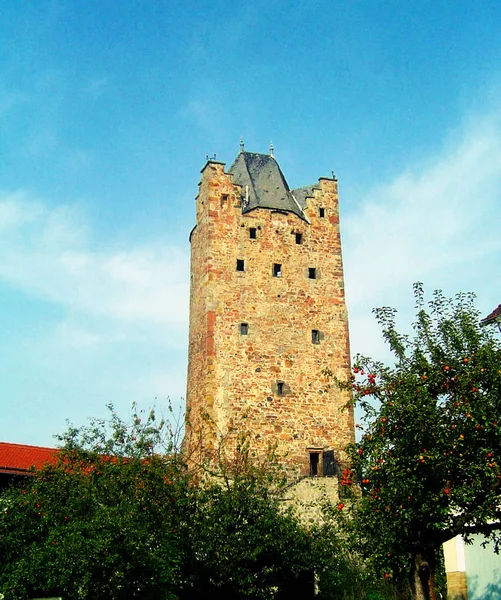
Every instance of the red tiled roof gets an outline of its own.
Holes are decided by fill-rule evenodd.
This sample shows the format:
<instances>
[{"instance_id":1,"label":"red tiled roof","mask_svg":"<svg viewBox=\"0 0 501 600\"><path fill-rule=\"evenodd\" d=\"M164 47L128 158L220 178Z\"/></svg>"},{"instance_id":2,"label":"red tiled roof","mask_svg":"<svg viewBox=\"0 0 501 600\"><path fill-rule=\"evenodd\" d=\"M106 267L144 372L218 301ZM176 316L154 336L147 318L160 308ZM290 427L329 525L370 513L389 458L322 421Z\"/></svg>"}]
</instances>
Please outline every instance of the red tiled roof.
<instances>
[{"instance_id":1,"label":"red tiled roof","mask_svg":"<svg viewBox=\"0 0 501 600\"><path fill-rule=\"evenodd\" d=\"M481 320L481 325L487 325L493 323L498 320L501 320L501 303L495 310L491 312L488 316Z\"/></svg>"},{"instance_id":2,"label":"red tiled roof","mask_svg":"<svg viewBox=\"0 0 501 600\"><path fill-rule=\"evenodd\" d=\"M58 450L53 448L26 445L4 442L0 442L0 473L9 473L14 474L27 472L33 467L40 468L49 463L54 463Z\"/></svg>"}]
</instances>

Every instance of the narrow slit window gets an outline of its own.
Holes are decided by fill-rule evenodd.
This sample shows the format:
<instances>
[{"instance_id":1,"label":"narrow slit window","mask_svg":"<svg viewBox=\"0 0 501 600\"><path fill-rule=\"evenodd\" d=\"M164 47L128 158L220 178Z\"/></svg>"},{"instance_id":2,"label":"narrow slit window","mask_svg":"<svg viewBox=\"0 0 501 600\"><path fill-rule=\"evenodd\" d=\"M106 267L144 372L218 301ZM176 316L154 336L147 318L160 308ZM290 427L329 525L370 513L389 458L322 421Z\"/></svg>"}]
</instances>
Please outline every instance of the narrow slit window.
<instances>
[{"instance_id":1,"label":"narrow slit window","mask_svg":"<svg viewBox=\"0 0 501 600\"><path fill-rule=\"evenodd\" d=\"M273 268L273 276L276 277L281 277L282 275L282 265L277 263L274 263Z\"/></svg>"},{"instance_id":2,"label":"narrow slit window","mask_svg":"<svg viewBox=\"0 0 501 600\"><path fill-rule=\"evenodd\" d=\"M319 216L320 218L324 218L325 216L325 209L324 207L320 207L319 210Z\"/></svg>"},{"instance_id":3,"label":"narrow slit window","mask_svg":"<svg viewBox=\"0 0 501 600\"><path fill-rule=\"evenodd\" d=\"M284 394L284 382L277 382L277 395L279 396L283 396Z\"/></svg>"},{"instance_id":4,"label":"narrow slit window","mask_svg":"<svg viewBox=\"0 0 501 600\"><path fill-rule=\"evenodd\" d=\"M243 335L248 335L248 323L241 323L240 326L240 334Z\"/></svg>"},{"instance_id":5,"label":"narrow slit window","mask_svg":"<svg viewBox=\"0 0 501 600\"><path fill-rule=\"evenodd\" d=\"M243 259L237 259L236 264L236 270L239 271L244 271L245 264Z\"/></svg>"},{"instance_id":6,"label":"narrow slit window","mask_svg":"<svg viewBox=\"0 0 501 600\"><path fill-rule=\"evenodd\" d=\"M309 279L316 279L317 277L317 275L316 268L310 267L308 270L308 275Z\"/></svg>"},{"instance_id":7,"label":"narrow slit window","mask_svg":"<svg viewBox=\"0 0 501 600\"><path fill-rule=\"evenodd\" d=\"M257 239L257 229L253 227L252 226L249 230L249 238L252 239Z\"/></svg>"},{"instance_id":8,"label":"narrow slit window","mask_svg":"<svg viewBox=\"0 0 501 600\"><path fill-rule=\"evenodd\" d=\"M301 233L295 233L295 240L296 244L302 244L302 241L303 237Z\"/></svg>"},{"instance_id":9,"label":"narrow slit window","mask_svg":"<svg viewBox=\"0 0 501 600\"><path fill-rule=\"evenodd\" d=\"M318 474L319 460L320 453L316 452L310 452L310 476L317 476Z\"/></svg>"},{"instance_id":10,"label":"narrow slit window","mask_svg":"<svg viewBox=\"0 0 501 600\"><path fill-rule=\"evenodd\" d=\"M311 333L312 341L313 344L319 344L320 342L320 331L315 329L313 329Z\"/></svg>"},{"instance_id":11,"label":"narrow slit window","mask_svg":"<svg viewBox=\"0 0 501 600\"><path fill-rule=\"evenodd\" d=\"M221 207L225 206L228 200L228 194L222 194L221 199Z\"/></svg>"}]
</instances>

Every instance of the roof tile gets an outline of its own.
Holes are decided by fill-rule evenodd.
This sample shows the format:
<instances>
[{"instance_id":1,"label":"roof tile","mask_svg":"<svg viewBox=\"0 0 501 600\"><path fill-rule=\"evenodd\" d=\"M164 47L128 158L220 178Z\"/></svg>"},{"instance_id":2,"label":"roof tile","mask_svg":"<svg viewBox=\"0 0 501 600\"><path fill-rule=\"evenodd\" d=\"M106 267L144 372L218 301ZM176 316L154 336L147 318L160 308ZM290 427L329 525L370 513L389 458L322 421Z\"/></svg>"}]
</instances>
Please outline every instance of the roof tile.
<instances>
[{"instance_id":1,"label":"roof tile","mask_svg":"<svg viewBox=\"0 0 501 600\"><path fill-rule=\"evenodd\" d=\"M501 321L501 303L500 305L486 317L479 322L482 326L491 324L497 321Z\"/></svg>"},{"instance_id":2,"label":"roof tile","mask_svg":"<svg viewBox=\"0 0 501 600\"><path fill-rule=\"evenodd\" d=\"M47 464L54 464L58 450L53 448L27 445L4 442L0 442L0 473L14 473L27 472L33 467L40 468Z\"/></svg>"}]
</instances>

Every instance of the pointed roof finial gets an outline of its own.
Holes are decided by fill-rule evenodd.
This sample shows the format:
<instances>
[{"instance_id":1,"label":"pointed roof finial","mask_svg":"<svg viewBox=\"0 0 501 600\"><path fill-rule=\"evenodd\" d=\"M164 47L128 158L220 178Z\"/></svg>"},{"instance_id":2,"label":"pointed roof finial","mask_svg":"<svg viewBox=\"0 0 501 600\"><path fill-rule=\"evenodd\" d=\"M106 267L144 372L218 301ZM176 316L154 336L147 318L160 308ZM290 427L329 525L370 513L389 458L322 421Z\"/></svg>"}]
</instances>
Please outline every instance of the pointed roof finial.
<instances>
[{"instance_id":1,"label":"pointed roof finial","mask_svg":"<svg viewBox=\"0 0 501 600\"><path fill-rule=\"evenodd\" d=\"M274 157L274 147L272 142L270 142L270 148L269 146L270 156L273 157Z\"/></svg>"},{"instance_id":2,"label":"pointed roof finial","mask_svg":"<svg viewBox=\"0 0 501 600\"><path fill-rule=\"evenodd\" d=\"M244 151L244 141L242 137L240 139L240 152L243 153Z\"/></svg>"}]
</instances>

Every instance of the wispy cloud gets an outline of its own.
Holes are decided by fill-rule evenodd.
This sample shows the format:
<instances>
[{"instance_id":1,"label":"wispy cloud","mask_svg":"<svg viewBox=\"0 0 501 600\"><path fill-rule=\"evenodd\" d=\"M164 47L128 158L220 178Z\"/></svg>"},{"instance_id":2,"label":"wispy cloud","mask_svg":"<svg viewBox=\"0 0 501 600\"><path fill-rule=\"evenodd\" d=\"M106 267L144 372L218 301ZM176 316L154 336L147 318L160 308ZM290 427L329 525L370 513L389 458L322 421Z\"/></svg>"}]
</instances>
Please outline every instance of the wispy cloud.
<instances>
[{"instance_id":1,"label":"wispy cloud","mask_svg":"<svg viewBox=\"0 0 501 600\"><path fill-rule=\"evenodd\" d=\"M0 277L4 282L33 296L59 304L72 312L103 316L114 319L132 321L143 320L183 327L187 324L188 273L189 265L187 254L181 249L161 244L134 246L121 250L98 250L93 246L85 216L76 206L65 206L49 209L40 202L32 201L21 193L0 196Z\"/></svg>"},{"instance_id":2,"label":"wispy cloud","mask_svg":"<svg viewBox=\"0 0 501 600\"><path fill-rule=\"evenodd\" d=\"M429 157L416 166L410 165L406 172L368 192L359 204L357 210L347 215L342 224L348 306L350 310L353 350L368 353L381 353L380 334L369 315L371 307L383 305L395 306L405 311L406 318L412 316L412 283L419 280L424 282L429 290L439 287L451 293L471 290L485 295L484 302L493 303L495 294L500 294L496 268L501 267L501 233L499 227L499 208L501 204L501 114L491 114L470 119L447 141L439 155Z\"/></svg>"},{"instance_id":3,"label":"wispy cloud","mask_svg":"<svg viewBox=\"0 0 501 600\"><path fill-rule=\"evenodd\" d=\"M2 324L38 322L33 329L24 325L3 336L0 342L0 357L11 365L0 367L2 382L2 399L8 408L0 424L0 439L41 444L53 444L52 434L64 431L66 418L78 425L88 416L104 416L104 406L111 400L123 415L135 400L144 406L151 406L157 397L159 406L164 406L169 395L177 406L185 391L188 306L189 261L186 250L159 243L138 245L133 243L119 248L104 245L95 239L92 223L77 205L53 207L22 192L0 194L0 313ZM20 294L29 301L18 307L8 300Z\"/></svg>"}]
</instances>

